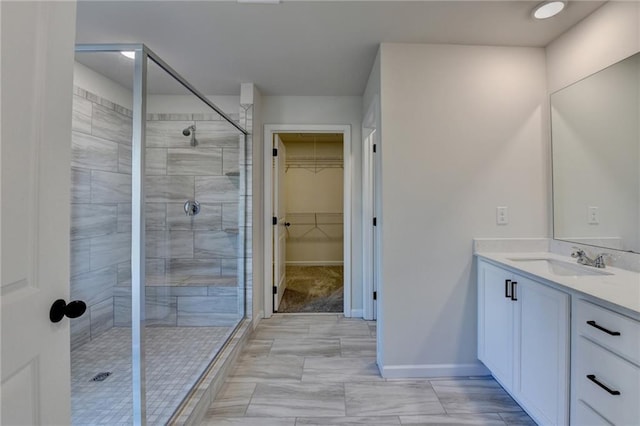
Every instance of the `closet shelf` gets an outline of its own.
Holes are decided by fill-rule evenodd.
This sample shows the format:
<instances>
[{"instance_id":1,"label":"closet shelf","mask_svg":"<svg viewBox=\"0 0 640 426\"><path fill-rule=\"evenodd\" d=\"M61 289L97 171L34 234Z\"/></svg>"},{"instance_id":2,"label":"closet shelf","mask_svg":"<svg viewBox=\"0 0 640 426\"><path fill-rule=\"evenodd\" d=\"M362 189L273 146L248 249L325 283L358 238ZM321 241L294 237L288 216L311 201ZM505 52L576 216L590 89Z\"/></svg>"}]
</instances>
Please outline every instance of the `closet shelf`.
<instances>
[{"instance_id":1,"label":"closet shelf","mask_svg":"<svg viewBox=\"0 0 640 426\"><path fill-rule=\"evenodd\" d=\"M304 157L287 157L285 165L286 171L291 168L303 168L316 173L329 168L343 168L343 157L314 157L316 156Z\"/></svg>"}]
</instances>

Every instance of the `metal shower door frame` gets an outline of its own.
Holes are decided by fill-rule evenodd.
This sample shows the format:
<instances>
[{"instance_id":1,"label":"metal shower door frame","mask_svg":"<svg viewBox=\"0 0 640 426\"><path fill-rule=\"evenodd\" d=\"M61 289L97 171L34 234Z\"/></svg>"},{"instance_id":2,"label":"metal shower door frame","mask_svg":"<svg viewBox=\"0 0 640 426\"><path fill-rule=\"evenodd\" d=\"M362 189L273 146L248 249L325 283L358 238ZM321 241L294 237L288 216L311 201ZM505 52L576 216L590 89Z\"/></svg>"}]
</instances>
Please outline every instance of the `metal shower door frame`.
<instances>
[{"instance_id":1,"label":"metal shower door frame","mask_svg":"<svg viewBox=\"0 0 640 426\"><path fill-rule=\"evenodd\" d=\"M76 44L75 53L119 52L126 51L134 52L132 139L132 225L131 248L132 306L132 379L133 401L133 425L146 425L146 408L145 343L144 337L145 325L145 284L146 280L145 261L145 196L144 191L145 161L147 86L147 66L149 58L161 68L238 130L246 137L250 133L239 124L235 122L203 94L194 87L156 54L143 44ZM239 241L239 252L244 253L244 241ZM238 276L239 280L244 280L244 276Z\"/></svg>"}]
</instances>

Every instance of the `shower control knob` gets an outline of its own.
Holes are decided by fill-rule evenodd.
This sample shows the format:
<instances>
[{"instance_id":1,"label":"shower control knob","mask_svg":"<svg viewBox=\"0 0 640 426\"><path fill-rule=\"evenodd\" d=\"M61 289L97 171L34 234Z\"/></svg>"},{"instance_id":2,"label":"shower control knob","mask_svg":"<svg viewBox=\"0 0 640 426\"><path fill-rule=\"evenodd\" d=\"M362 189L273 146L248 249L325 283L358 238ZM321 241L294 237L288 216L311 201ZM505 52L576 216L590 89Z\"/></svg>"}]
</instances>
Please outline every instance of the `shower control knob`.
<instances>
[{"instance_id":1,"label":"shower control knob","mask_svg":"<svg viewBox=\"0 0 640 426\"><path fill-rule=\"evenodd\" d=\"M186 215L189 216L193 216L197 215L200 211L201 207L199 202L194 200L188 200L184 205L184 210Z\"/></svg>"},{"instance_id":2,"label":"shower control knob","mask_svg":"<svg viewBox=\"0 0 640 426\"><path fill-rule=\"evenodd\" d=\"M67 304L63 299L58 299L52 304L49 315L51 322L56 323L61 321L65 316L69 318L75 318L79 317L85 313L86 309L86 303L80 300L72 301Z\"/></svg>"}]
</instances>

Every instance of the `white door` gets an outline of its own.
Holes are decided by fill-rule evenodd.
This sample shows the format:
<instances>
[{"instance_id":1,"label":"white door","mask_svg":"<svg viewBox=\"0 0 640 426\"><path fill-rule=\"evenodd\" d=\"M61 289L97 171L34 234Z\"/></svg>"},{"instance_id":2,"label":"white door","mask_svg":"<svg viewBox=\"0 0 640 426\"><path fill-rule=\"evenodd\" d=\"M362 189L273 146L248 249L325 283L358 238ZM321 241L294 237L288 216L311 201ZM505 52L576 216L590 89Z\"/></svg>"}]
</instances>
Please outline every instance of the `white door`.
<instances>
[{"instance_id":1,"label":"white door","mask_svg":"<svg viewBox=\"0 0 640 426\"><path fill-rule=\"evenodd\" d=\"M274 295L273 310L276 312L282 299L286 286L286 239L287 233L286 210L286 194L284 184L285 180L286 162L286 152L285 147L277 133L274 137L274 146L277 150L277 154L274 158L274 201L273 199L274 212L273 217L277 218L275 229L273 233L274 237Z\"/></svg>"},{"instance_id":2,"label":"white door","mask_svg":"<svg viewBox=\"0 0 640 426\"><path fill-rule=\"evenodd\" d=\"M376 132L374 128L364 140L363 163L363 222L364 226L363 239L363 279L364 301L363 317L367 320L375 320L377 309L377 285L376 262L376 235L377 233L375 221L377 221L375 204L376 200L375 193L375 142ZM369 131L369 129L363 128L363 131Z\"/></svg>"},{"instance_id":3,"label":"white door","mask_svg":"<svg viewBox=\"0 0 640 426\"><path fill-rule=\"evenodd\" d=\"M514 371L514 319L516 302L511 299L511 283L513 276L501 269L479 260L478 275L479 280L478 297L478 357L491 371L495 378L508 388L512 387Z\"/></svg>"},{"instance_id":4,"label":"white door","mask_svg":"<svg viewBox=\"0 0 640 426\"><path fill-rule=\"evenodd\" d=\"M515 389L520 399L532 413L537 422L547 425L561 425L568 424L569 367L569 294L518 276L518 301L520 305L518 322L521 338L515 340L520 342L518 368L519 373L515 378Z\"/></svg>"},{"instance_id":5,"label":"white door","mask_svg":"<svg viewBox=\"0 0 640 426\"><path fill-rule=\"evenodd\" d=\"M69 299L69 259L71 107L75 28L75 2L0 2L2 56L1 79L1 206L0 248L1 256L1 425L70 425L70 362L69 319L54 324L49 319L49 309L56 299Z\"/></svg>"}]
</instances>

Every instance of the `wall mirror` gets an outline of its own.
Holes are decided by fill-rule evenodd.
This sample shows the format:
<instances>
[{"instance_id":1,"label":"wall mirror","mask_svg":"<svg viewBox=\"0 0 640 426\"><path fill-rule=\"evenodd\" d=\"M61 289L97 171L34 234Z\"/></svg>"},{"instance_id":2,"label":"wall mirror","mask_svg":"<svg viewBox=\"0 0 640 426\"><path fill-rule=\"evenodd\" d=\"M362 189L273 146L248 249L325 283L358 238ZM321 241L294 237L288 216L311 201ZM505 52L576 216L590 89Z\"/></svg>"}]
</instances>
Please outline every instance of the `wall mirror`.
<instances>
[{"instance_id":1,"label":"wall mirror","mask_svg":"<svg viewBox=\"0 0 640 426\"><path fill-rule=\"evenodd\" d=\"M640 52L601 71L558 91L551 95L551 108L553 184L554 238L567 241L607 248L640 253Z\"/></svg>"}]
</instances>

